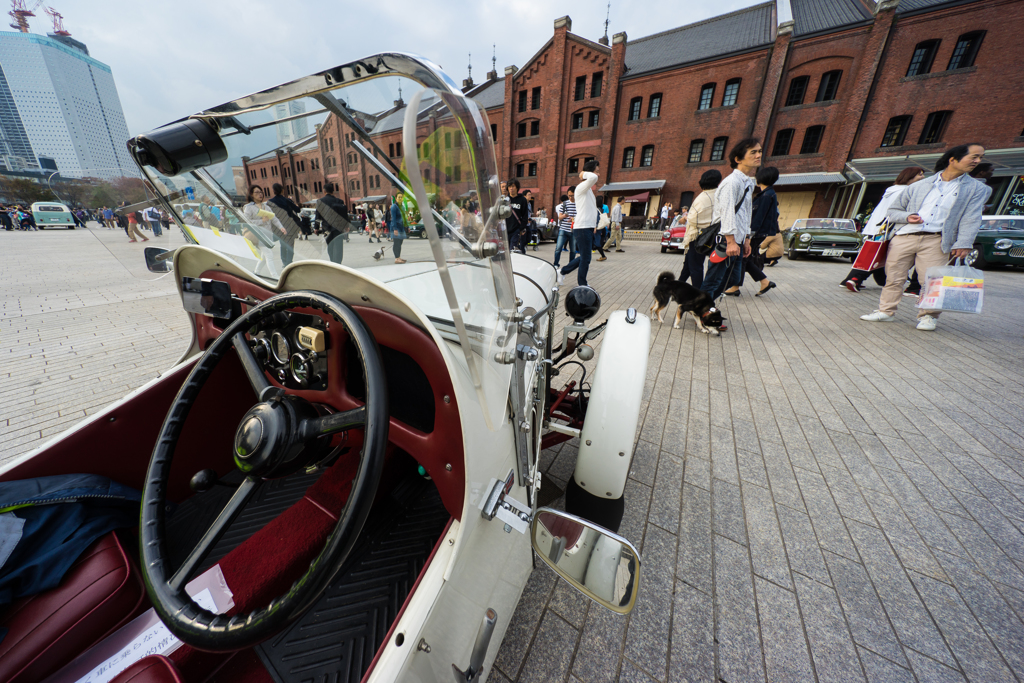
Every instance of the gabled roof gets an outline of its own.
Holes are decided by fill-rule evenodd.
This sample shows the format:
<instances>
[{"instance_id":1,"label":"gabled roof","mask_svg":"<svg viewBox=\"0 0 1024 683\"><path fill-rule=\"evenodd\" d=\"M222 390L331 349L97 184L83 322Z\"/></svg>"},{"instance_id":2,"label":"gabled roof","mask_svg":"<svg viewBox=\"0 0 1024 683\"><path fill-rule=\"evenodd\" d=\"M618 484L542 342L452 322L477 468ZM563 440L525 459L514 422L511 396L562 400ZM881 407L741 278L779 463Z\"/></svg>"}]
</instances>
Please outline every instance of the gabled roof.
<instances>
[{"instance_id":1,"label":"gabled roof","mask_svg":"<svg viewBox=\"0 0 1024 683\"><path fill-rule=\"evenodd\" d=\"M627 42L625 58L626 78L685 64L768 45L773 42L774 16L774 2L772 1L639 39Z\"/></svg>"},{"instance_id":2,"label":"gabled roof","mask_svg":"<svg viewBox=\"0 0 1024 683\"><path fill-rule=\"evenodd\" d=\"M924 11L932 9L938 9L942 6L964 4L968 2L972 2L977 0L900 0L899 4L896 10L896 14L903 14L911 12Z\"/></svg>"},{"instance_id":3,"label":"gabled roof","mask_svg":"<svg viewBox=\"0 0 1024 683\"><path fill-rule=\"evenodd\" d=\"M469 93L469 97L474 100L479 107L485 110L504 105L505 91L504 77L503 77L485 84Z\"/></svg>"},{"instance_id":4,"label":"gabled roof","mask_svg":"<svg viewBox=\"0 0 1024 683\"><path fill-rule=\"evenodd\" d=\"M381 117L369 132L372 135L376 135L386 132L401 129L404 123L407 106L394 109L389 113ZM421 117L428 109L438 104L439 98L431 92L424 95L420 102L420 108L417 114L417 118Z\"/></svg>"},{"instance_id":5,"label":"gabled roof","mask_svg":"<svg viewBox=\"0 0 1024 683\"><path fill-rule=\"evenodd\" d=\"M794 36L800 36L828 31L871 20L871 15L860 0L790 0L794 23Z\"/></svg>"}]
</instances>

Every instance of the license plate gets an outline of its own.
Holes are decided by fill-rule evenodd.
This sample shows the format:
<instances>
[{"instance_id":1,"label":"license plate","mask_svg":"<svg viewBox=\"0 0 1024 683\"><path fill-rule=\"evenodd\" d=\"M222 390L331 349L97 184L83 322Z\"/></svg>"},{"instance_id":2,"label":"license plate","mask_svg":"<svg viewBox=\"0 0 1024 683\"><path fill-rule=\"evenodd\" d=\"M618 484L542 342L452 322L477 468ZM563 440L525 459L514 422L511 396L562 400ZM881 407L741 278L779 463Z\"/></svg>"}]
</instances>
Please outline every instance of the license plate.
<instances>
[{"instance_id":1,"label":"license plate","mask_svg":"<svg viewBox=\"0 0 1024 683\"><path fill-rule=\"evenodd\" d=\"M842 249L826 249L822 251L822 255L828 257L840 257L844 254Z\"/></svg>"}]
</instances>

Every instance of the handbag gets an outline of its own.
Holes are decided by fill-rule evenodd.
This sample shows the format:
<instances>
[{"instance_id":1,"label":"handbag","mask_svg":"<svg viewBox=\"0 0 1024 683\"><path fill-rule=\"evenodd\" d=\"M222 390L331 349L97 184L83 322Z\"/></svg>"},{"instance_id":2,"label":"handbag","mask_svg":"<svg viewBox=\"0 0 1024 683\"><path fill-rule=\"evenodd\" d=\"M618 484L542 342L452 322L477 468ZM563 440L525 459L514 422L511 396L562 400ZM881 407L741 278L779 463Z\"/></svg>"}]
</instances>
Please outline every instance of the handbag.
<instances>
[{"instance_id":1,"label":"handbag","mask_svg":"<svg viewBox=\"0 0 1024 683\"><path fill-rule=\"evenodd\" d=\"M721 227L721 220L719 219L700 232L694 240L692 247L702 256L708 256L715 250L715 246L718 240ZM737 213L746 196L749 191L749 187L745 187L744 192L739 201L734 208L734 213Z\"/></svg>"}]
</instances>

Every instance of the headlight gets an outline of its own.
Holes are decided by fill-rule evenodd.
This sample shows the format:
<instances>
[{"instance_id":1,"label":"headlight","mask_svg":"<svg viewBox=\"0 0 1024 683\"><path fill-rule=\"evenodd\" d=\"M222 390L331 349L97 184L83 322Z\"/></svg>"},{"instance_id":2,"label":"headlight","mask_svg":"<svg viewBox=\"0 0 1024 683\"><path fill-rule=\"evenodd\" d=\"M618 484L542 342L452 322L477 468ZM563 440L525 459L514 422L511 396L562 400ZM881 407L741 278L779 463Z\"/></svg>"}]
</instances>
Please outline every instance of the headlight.
<instances>
[{"instance_id":1,"label":"headlight","mask_svg":"<svg viewBox=\"0 0 1024 683\"><path fill-rule=\"evenodd\" d=\"M1009 239L1001 239L996 241L994 245L995 249L1002 250L1007 250L1013 247L1013 241Z\"/></svg>"},{"instance_id":2,"label":"headlight","mask_svg":"<svg viewBox=\"0 0 1024 683\"><path fill-rule=\"evenodd\" d=\"M671 234L669 231L665 231L667 232L663 232L663 238L666 239L670 238Z\"/></svg>"},{"instance_id":3,"label":"headlight","mask_svg":"<svg viewBox=\"0 0 1024 683\"><path fill-rule=\"evenodd\" d=\"M812 239L811 235L807 233L804 233L800 235L799 240L802 242L808 242Z\"/></svg>"}]
</instances>

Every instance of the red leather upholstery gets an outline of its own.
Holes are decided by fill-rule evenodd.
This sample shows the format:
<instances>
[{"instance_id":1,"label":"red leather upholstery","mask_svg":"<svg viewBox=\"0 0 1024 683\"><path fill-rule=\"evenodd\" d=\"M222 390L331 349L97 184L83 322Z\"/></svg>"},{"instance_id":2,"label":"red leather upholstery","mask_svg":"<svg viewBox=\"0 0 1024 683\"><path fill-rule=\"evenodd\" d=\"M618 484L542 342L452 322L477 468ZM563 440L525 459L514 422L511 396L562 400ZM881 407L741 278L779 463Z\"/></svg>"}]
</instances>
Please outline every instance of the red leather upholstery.
<instances>
[{"instance_id":1,"label":"red leather upholstery","mask_svg":"<svg viewBox=\"0 0 1024 683\"><path fill-rule=\"evenodd\" d=\"M145 595L140 577L114 533L109 533L90 546L69 570L58 588L15 601L0 617L0 624L10 630L0 644L0 681L12 683L33 683L48 676L122 625L135 614Z\"/></svg>"},{"instance_id":2,"label":"red leather upholstery","mask_svg":"<svg viewBox=\"0 0 1024 683\"><path fill-rule=\"evenodd\" d=\"M165 657L157 655L153 655L140 660L114 678L110 683L183 683L183 680L172 662Z\"/></svg>"}]
</instances>

